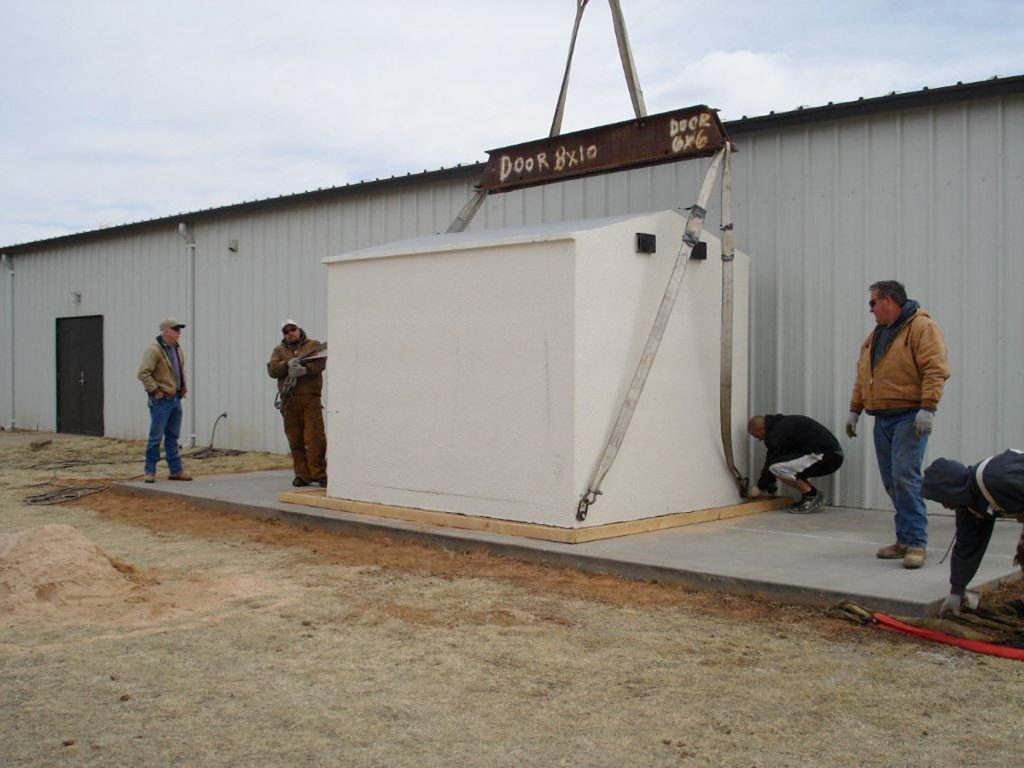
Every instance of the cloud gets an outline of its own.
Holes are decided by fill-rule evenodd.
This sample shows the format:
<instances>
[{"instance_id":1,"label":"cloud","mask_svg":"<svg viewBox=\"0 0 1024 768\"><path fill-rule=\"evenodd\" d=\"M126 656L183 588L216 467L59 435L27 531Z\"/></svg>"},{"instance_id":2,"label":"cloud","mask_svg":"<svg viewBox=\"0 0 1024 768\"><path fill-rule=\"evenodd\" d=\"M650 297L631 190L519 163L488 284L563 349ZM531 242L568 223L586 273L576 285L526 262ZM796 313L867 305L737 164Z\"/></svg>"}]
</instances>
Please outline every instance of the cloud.
<instances>
[{"instance_id":1,"label":"cloud","mask_svg":"<svg viewBox=\"0 0 1024 768\"><path fill-rule=\"evenodd\" d=\"M658 84L651 92L663 103L706 103L721 109L723 119L733 119L745 115L751 116L795 109L800 106L817 106L832 101L852 100L861 95L882 95L877 90L880 83L889 83L901 75L899 68L887 62L870 62L851 68L844 65L825 62L812 65L781 54L741 50L725 51L720 50L707 53L699 59L684 66L677 75ZM705 75L712 72L716 75L710 83Z\"/></svg>"},{"instance_id":2,"label":"cloud","mask_svg":"<svg viewBox=\"0 0 1024 768\"><path fill-rule=\"evenodd\" d=\"M575 10L572 0L390 2L226 0L217 3L95 0L86 3L6 3L4 44L0 58L0 245L180 212L484 159L484 150L543 136L551 123ZM1024 71L1024 52L1011 38L1024 19L1020 10L968 14L950 6L859 4L766 4L739 0L711 13L693 0L622 0L648 107L653 113L701 102L720 107L729 118L946 83ZM563 129L568 131L625 119L632 114L606 3L595 0L588 7L580 32Z\"/></svg>"}]
</instances>

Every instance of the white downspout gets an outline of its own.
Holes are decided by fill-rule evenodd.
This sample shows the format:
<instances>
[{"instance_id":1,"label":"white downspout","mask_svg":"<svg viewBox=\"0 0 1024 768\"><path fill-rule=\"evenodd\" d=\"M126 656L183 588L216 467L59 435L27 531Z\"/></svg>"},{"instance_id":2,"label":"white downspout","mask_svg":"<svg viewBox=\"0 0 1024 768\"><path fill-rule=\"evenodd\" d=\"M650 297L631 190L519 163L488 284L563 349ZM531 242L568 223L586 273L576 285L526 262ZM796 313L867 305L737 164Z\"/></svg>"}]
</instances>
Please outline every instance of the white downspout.
<instances>
[{"instance_id":1,"label":"white downspout","mask_svg":"<svg viewBox=\"0 0 1024 768\"><path fill-rule=\"evenodd\" d=\"M196 256L196 245L194 235L187 223L181 222L178 226L178 231L185 243L187 261L186 304L187 324L191 340L190 366L187 371L189 396L189 433L187 448L196 448L196 392L195 365L197 358L197 335L195 323Z\"/></svg>"},{"instance_id":2,"label":"white downspout","mask_svg":"<svg viewBox=\"0 0 1024 768\"><path fill-rule=\"evenodd\" d=\"M9 335L9 347L7 368L9 379L8 383L9 401L9 420L4 429L13 430L16 424L15 413L15 337L14 323L15 319L14 304L14 280L15 274L10 259L6 254L1 254L0 262L7 271L8 292L6 304L7 308L7 324Z\"/></svg>"}]
</instances>

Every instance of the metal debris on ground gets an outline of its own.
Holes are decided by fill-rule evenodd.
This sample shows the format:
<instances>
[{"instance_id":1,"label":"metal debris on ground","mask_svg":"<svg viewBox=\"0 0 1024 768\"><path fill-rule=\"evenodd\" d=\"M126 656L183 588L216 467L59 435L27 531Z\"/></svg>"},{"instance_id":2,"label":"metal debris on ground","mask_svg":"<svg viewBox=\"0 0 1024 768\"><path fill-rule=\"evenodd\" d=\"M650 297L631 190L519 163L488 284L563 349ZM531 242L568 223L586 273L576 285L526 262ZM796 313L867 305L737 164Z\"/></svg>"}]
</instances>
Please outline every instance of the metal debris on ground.
<instances>
[{"instance_id":1,"label":"metal debris on ground","mask_svg":"<svg viewBox=\"0 0 1024 768\"><path fill-rule=\"evenodd\" d=\"M105 485L101 486L76 486L66 487L44 493L29 496L24 499L25 503L32 505L52 505L76 500L85 496L101 492L107 490L110 486Z\"/></svg>"},{"instance_id":2,"label":"metal debris on ground","mask_svg":"<svg viewBox=\"0 0 1024 768\"><path fill-rule=\"evenodd\" d=\"M219 449L209 447L198 449L184 456L187 458L194 459L205 459L217 457L241 455L244 451L233 449Z\"/></svg>"},{"instance_id":3,"label":"metal debris on ground","mask_svg":"<svg viewBox=\"0 0 1024 768\"><path fill-rule=\"evenodd\" d=\"M93 462L83 459L71 459L58 462L47 462L30 466L32 469L51 470L75 468L96 464L109 464L112 462Z\"/></svg>"},{"instance_id":4,"label":"metal debris on ground","mask_svg":"<svg viewBox=\"0 0 1024 768\"><path fill-rule=\"evenodd\" d=\"M976 652L1024 661L1024 600L1013 599L1003 603L974 609L965 606L960 614L943 618L896 617L877 611L872 611L850 600L842 600L825 611L828 616L882 629L898 632Z\"/></svg>"}]
</instances>

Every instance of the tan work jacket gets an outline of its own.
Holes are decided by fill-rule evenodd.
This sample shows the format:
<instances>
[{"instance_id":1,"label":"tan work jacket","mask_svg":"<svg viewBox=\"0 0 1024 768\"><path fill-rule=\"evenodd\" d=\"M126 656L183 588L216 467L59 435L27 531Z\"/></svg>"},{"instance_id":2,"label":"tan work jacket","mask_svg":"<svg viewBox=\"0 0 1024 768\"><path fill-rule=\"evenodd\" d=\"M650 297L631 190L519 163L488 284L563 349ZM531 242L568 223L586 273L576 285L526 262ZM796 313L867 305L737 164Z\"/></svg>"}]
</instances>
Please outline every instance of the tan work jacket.
<instances>
[{"instance_id":1,"label":"tan work jacket","mask_svg":"<svg viewBox=\"0 0 1024 768\"><path fill-rule=\"evenodd\" d=\"M865 409L870 412L919 407L936 410L942 394L944 384L950 375L944 338L938 326L925 311L919 308L899 330L873 370L871 362L874 329L861 345L857 368L856 381L851 395L850 410L858 413Z\"/></svg>"},{"instance_id":2,"label":"tan work jacket","mask_svg":"<svg viewBox=\"0 0 1024 768\"><path fill-rule=\"evenodd\" d=\"M268 376L277 379L278 391L282 390L288 375L288 360L300 357L309 352L321 342L308 338L303 334L301 341L292 347L283 342L274 348L270 359L267 364ZM307 374L297 380L292 390L293 395L320 395L322 391L323 379L322 374L326 366L326 357L308 361L303 365L307 370Z\"/></svg>"},{"instance_id":3,"label":"tan work jacket","mask_svg":"<svg viewBox=\"0 0 1024 768\"><path fill-rule=\"evenodd\" d=\"M182 384L179 392L171 361L166 348L159 341L155 341L146 348L136 377L141 381L147 392L151 397L159 388L166 396L171 397L178 393L183 399L187 392L185 368L185 357L181 345L177 345Z\"/></svg>"}]
</instances>

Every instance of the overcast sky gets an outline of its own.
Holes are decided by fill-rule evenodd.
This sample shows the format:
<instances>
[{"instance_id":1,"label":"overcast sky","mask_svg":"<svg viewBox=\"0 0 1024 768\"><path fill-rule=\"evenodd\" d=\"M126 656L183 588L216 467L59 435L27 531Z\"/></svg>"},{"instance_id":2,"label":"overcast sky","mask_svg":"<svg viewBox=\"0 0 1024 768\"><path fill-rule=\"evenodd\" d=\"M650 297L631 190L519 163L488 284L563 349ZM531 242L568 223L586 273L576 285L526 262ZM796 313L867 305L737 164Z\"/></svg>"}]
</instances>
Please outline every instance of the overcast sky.
<instances>
[{"instance_id":1,"label":"overcast sky","mask_svg":"<svg viewBox=\"0 0 1024 768\"><path fill-rule=\"evenodd\" d=\"M484 150L546 135L557 96L576 0L336 0L330 1L192 0L0 0L0 246L213 206L486 159ZM1024 3L1018 0L809 2L621 0L649 113L702 103L720 108L724 119L954 83L1024 74ZM581 28L563 128L564 132L632 117L605 0L591 0Z\"/></svg>"}]
</instances>

